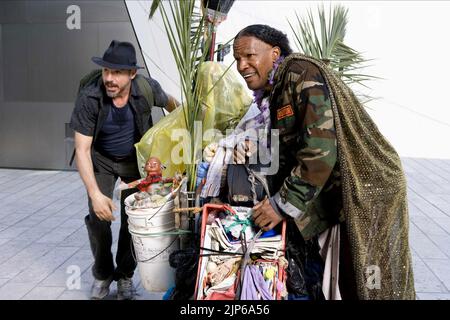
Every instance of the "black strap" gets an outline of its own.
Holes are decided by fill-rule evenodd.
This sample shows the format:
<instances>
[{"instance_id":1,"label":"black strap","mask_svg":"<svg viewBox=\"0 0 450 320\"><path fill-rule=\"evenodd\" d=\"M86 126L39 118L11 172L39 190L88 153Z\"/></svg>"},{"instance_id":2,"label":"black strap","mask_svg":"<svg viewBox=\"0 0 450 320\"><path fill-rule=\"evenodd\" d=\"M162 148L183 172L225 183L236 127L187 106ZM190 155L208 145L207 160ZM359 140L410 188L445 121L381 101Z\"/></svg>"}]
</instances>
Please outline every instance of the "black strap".
<instances>
[{"instance_id":1,"label":"black strap","mask_svg":"<svg viewBox=\"0 0 450 320\"><path fill-rule=\"evenodd\" d=\"M69 162L69 166L72 166L75 156L76 152L76 149L74 148L72 153L71 158Z\"/></svg>"},{"instance_id":2,"label":"black strap","mask_svg":"<svg viewBox=\"0 0 450 320\"><path fill-rule=\"evenodd\" d=\"M135 79L140 91L146 99L150 109L154 106L155 102L154 103L154 98L153 91L149 83L143 76L139 75L137 75Z\"/></svg>"}]
</instances>

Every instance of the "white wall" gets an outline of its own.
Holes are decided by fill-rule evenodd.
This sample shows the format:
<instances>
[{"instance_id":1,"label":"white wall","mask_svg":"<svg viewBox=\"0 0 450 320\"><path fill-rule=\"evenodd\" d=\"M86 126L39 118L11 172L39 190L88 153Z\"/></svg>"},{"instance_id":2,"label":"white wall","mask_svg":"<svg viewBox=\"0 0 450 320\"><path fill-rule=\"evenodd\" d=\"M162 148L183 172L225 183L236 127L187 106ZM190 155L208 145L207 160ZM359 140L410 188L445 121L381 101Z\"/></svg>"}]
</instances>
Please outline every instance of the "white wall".
<instances>
[{"instance_id":1,"label":"white wall","mask_svg":"<svg viewBox=\"0 0 450 320\"><path fill-rule=\"evenodd\" d=\"M143 53L144 58L150 75L160 83L164 90L180 100L181 93L179 83L179 75L171 52L169 43L166 36L162 19L158 10L151 20L148 18L151 4L151 1L140 1L125 1L127 6L133 25L135 31Z\"/></svg>"},{"instance_id":2,"label":"white wall","mask_svg":"<svg viewBox=\"0 0 450 320\"><path fill-rule=\"evenodd\" d=\"M367 1L361 2L341 1L349 10L349 20L346 43L356 49L365 53L365 57L374 59L373 66L365 71L385 79L370 82L370 95L380 98L369 104L369 111L382 132L391 142L402 156L437 158L450 158L450 147L447 139L450 135L450 106L446 94L449 90L446 75L450 74L450 46L446 37L450 27L450 2L412 1ZM219 26L218 31L217 42L225 42L232 38L238 31L249 24L260 23L268 24L287 33L294 49L296 47L286 18L295 23L295 11L302 17L308 8L315 10L322 1L249 1L239 0L233 5L226 21ZM153 62L147 63L153 76L172 94L179 94L179 89L164 73L169 74L171 78L179 80L171 60L171 55L168 45L164 45L165 38L162 23L157 20L150 22L146 18L142 7L149 8L151 1L127 1L141 45L164 72L159 72ZM224 60L228 64L233 60L231 52ZM330 2L323 2L327 9Z\"/></svg>"}]
</instances>

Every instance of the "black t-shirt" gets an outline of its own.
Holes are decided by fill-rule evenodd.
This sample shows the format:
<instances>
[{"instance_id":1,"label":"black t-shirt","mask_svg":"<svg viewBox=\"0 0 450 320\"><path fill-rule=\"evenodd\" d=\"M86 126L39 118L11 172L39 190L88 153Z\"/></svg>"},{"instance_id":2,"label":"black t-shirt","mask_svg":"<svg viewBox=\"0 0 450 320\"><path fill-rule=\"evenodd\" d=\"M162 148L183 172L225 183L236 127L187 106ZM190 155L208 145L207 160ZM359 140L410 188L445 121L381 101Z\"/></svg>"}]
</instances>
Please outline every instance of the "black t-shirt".
<instances>
[{"instance_id":1,"label":"black t-shirt","mask_svg":"<svg viewBox=\"0 0 450 320\"><path fill-rule=\"evenodd\" d=\"M119 157L126 157L133 153L134 149L134 145L137 140L137 136L134 115L132 109L128 103L123 107L117 108L111 100L108 115L101 129L97 140L95 143L95 149L106 156Z\"/></svg>"}]
</instances>

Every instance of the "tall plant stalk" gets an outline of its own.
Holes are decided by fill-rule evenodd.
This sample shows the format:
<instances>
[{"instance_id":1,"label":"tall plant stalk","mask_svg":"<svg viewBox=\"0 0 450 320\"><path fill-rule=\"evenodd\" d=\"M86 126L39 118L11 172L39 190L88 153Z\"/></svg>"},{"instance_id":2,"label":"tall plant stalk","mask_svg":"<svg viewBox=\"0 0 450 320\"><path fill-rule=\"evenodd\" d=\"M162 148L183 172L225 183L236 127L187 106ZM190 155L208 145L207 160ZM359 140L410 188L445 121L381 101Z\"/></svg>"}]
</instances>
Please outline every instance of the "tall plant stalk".
<instances>
[{"instance_id":1,"label":"tall plant stalk","mask_svg":"<svg viewBox=\"0 0 450 320\"><path fill-rule=\"evenodd\" d=\"M207 93L201 91L203 87L199 81L199 71L206 59L211 40L205 21L205 16L195 4L195 0L171 1L164 1L164 6L161 0L154 0L150 10L150 18L152 18L157 9L160 12L169 43L180 77L182 95L183 115L185 122L186 128L189 134L189 146L185 146L182 151L187 153L183 155L183 159L189 159L188 163L185 163L188 180L188 191L194 191L197 171L197 164L201 160L202 138L200 132L196 126L197 121L202 121L204 116L202 100L211 92L215 85ZM216 84L230 68L230 65L225 71Z\"/></svg>"}]
</instances>

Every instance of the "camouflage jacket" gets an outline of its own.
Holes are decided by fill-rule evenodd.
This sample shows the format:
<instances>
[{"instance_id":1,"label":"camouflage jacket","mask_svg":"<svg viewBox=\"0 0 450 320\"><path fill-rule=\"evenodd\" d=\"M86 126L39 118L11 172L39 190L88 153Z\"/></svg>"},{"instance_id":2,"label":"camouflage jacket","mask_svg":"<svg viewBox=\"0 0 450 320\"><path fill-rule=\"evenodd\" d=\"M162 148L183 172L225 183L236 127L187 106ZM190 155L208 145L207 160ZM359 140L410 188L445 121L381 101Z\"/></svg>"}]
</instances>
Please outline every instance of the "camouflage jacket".
<instances>
[{"instance_id":1,"label":"camouflage jacket","mask_svg":"<svg viewBox=\"0 0 450 320\"><path fill-rule=\"evenodd\" d=\"M271 203L275 203L279 212L294 218L304 238L308 239L316 235L333 225L343 220L342 199L342 192L340 184L339 164L337 157L337 142L329 91L324 79L316 66L307 61L299 59L290 59L287 63L283 62L277 70L270 96L270 106L272 129L279 129L279 168L277 174L270 177L273 190L277 191L271 199Z\"/></svg>"}]
</instances>

